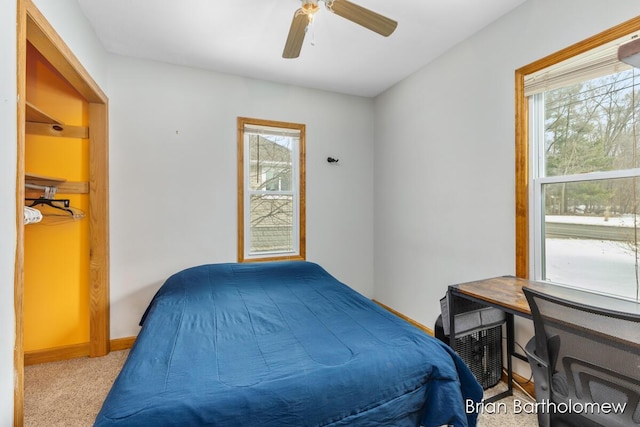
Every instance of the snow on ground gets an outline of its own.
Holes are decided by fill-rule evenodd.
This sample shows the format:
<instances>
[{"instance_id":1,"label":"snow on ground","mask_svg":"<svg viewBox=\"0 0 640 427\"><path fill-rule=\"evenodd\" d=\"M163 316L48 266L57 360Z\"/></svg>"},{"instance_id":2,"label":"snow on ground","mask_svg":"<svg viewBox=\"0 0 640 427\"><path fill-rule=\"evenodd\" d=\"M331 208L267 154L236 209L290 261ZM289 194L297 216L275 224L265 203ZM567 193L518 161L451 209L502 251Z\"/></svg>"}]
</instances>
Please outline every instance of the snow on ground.
<instances>
[{"instance_id":1,"label":"snow on ground","mask_svg":"<svg viewBox=\"0 0 640 427\"><path fill-rule=\"evenodd\" d=\"M638 299L638 280L637 273L638 261L634 246L626 242L588 239L569 239L547 238L545 251L546 259L546 279L553 282L575 286L581 288L633 299ZM578 217L583 219L588 217Z\"/></svg>"},{"instance_id":2,"label":"snow on ground","mask_svg":"<svg viewBox=\"0 0 640 427\"><path fill-rule=\"evenodd\" d=\"M635 222L640 223L640 218L633 215L625 215L613 217L592 216L570 215L545 215L545 222L566 223L578 224L597 225L628 227L634 227Z\"/></svg>"}]
</instances>

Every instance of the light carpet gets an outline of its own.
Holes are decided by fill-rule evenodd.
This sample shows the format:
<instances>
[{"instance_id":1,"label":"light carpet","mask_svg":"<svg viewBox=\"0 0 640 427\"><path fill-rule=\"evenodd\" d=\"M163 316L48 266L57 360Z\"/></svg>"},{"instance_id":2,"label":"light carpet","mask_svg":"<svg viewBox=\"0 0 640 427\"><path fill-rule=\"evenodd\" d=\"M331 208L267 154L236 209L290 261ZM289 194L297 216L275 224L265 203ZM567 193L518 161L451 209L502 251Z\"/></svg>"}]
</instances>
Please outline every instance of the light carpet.
<instances>
[{"instance_id":1,"label":"light carpet","mask_svg":"<svg viewBox=\"0 0 640 427\"><path fill-rule=\"evenodd\" d=\"M25 367L25 427L86 427L92 425L111 386L128 355L128 350L111 352L108 356L96 358L82 358L29 366ZM524 402L532 402L527 396L517 391L514 396L501 400L494 405L486 405L479 418L478 427L500 427L504 426L533 427L537 426L536 416L526 412ZM485 391L485 396L490 396L506 389L503 383Z\"/></svg>"}]
</instances>

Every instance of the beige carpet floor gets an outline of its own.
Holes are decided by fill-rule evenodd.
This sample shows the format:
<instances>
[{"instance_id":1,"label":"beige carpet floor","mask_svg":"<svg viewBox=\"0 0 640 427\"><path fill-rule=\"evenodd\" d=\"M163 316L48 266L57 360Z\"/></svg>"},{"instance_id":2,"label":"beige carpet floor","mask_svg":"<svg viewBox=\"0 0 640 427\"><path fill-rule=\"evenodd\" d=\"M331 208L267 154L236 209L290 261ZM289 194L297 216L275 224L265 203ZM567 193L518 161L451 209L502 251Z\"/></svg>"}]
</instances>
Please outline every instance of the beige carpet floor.
<instances>
[{"instance_id":1,"label":"beige carpet floor","mask_svg":"<svg viewBox=\"0 0 640 427\"><path fill-rule=\"evenodd\" d=\"M100 409L104 399L128 355L128 351L117 351L100 358L81 358L64 361L34 365L25 367L25 399L24 406L25 418L24 427L69 427L92 426L96 416Z\"/></svg>"},{"instance_id":2,"label":"beige carpet floor","mask_svg":"<svg viewBox=\"0 0 640 427\"><path fill-rule=\"evenodd\" d=\"M92 426L96 416L100 409L103 401L128 354L128 351L118 351L101 358L82 358L25 367L25 427L83 427ZM519 414L513 413L523 406L522 402L532 402L523 394L517 391L514 396L502 400L494 405L487 405L479 418L478 426L483 427L534 427L538 424L535 415L523 412ZM506 389L502 383L486 391L485 395L489 396Z\"/></svg>"},{"instance_id":3,"label":"beige carpet floor","mask_svg":"<svg viewBox=\"0 0 640 427\"><path fill-rule=\"evenodd\" d=\"M538 427L537 417L532 411L532 405L536 402L531 397L514 388L514 392L513 396L502 399L492 404L486 404L478 419L478 427ZM500 383L494 387L485 391L485 398L507 390L506 384Z\"/></svg>"}]
</instances>

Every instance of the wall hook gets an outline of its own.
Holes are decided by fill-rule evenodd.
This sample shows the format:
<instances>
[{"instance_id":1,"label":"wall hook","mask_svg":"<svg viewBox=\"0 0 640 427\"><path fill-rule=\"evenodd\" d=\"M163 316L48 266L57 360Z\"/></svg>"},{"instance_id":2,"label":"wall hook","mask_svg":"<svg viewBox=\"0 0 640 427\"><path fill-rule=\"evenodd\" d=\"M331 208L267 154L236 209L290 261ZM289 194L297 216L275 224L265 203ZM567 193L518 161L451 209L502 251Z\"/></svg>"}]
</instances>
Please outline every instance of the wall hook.
<instances>
[{"instance_id":1,"label":"wall hook","mask_svg":"<svg viewBox=\"0 0 640 427\"><path fill-rule=\"evenodd\" d=\"M332 157L328 157L327 160L328 163L338 163L339 161L340 160Z\"/></svg>"}]
</instances>

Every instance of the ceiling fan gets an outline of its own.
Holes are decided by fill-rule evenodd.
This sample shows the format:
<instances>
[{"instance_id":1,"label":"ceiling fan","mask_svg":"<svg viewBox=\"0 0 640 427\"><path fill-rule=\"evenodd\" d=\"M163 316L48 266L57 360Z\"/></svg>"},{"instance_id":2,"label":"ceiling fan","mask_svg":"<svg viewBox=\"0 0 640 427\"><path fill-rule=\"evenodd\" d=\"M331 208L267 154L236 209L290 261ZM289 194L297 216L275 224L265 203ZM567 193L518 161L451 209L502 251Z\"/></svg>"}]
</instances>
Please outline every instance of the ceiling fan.
<instances>
[{"instance_id":1,"label":"ceiling fan","mask_svg":"<svg viewBox=\"0 0 640 427\"><path fill-rule=\"evenodd\" d=\"M393 33L397 26L397 22L370 10L346 0L320 0L324 1L326 8L333 13L386 37ZM283 58L297 58L300 54L301 49L308 26L313 20L314 15L319 9L318 0L301 0L302 6L295 12L283 53Z\"/></svg>"}]
</instances>

